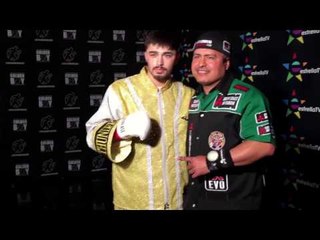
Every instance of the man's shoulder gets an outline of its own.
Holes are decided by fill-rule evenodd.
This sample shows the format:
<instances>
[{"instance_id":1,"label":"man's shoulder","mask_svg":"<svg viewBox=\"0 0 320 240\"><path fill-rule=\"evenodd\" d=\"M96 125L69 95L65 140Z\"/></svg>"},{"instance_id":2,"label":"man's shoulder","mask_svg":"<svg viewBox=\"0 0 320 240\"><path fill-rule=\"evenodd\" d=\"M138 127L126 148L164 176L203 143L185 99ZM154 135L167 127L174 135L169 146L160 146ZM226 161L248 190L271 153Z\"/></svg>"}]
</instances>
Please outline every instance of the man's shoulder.
<instances>
[{"instance_id":1,"label":"man's shoulder","mask_svg":"<svg viewBox=\"0 0 320 240\"><path fill-rule=\"evenodd\" d=\"M237 91L250 94L261 94L261 92L258 88L253 85L249 83L244 82L238 79L233 79L233 81L231 85L231 89L232 88Z\"/></svg>"},{"instance_id":2,"label":"man's shoulder","mask_svg":"<svg viewBox=\"0 0 320 240\"><path fill-rule=\"evenodd\" d=\"M130 79L134 79L136 75L129 75L131 76L126 76L126 77L115 80L109 85L114 87L118 86L122 86L127 84L126 81L128 81Z\"/></svg>"}]
</instances>

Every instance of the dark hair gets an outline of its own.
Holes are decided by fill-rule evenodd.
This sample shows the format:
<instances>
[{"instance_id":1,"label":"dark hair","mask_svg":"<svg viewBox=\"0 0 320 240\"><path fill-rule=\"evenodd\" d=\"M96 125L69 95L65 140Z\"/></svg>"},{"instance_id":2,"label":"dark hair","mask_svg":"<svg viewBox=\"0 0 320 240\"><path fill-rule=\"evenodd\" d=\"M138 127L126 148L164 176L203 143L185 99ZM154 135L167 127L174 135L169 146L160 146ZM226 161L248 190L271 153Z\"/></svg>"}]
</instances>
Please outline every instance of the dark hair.
<instances>
[{"instance_id":1,"label":"dark hair","mask_svg":"<svg viewBox=\"0 0 320 240\"><path fill-rule=\"evenodd\" d=\"M148 33L144 41L145 51L149 45L152 44L158 44L162 46L167 46L171 49L178 51L179 50L180 42L180 37L178 33L179 32L174 31L164 30L153 30L149 32Z\"/></svg>"}]
</instances>

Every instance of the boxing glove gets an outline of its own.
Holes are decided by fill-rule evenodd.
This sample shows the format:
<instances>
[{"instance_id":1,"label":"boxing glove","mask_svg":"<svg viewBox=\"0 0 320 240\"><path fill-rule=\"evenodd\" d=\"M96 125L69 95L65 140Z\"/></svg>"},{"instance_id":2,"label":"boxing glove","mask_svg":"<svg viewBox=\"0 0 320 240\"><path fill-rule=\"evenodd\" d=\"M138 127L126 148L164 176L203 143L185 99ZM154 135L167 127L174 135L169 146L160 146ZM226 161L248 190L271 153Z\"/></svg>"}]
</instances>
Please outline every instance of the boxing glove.
<instances>
[{"instance_id":1,"label":"boxing glove","mask_svg":"<svg viewBox=\"0 0 320 240\"><path fill-rule=\"evenodd\" d=\"M133 137L139 137L141 141L145 140L147 137L151 129L151 120L145 111L138 111L128 115L117 123L117 127L116 131L118 136L122 139L130 139Z\"/></svg>"}]
</instances>

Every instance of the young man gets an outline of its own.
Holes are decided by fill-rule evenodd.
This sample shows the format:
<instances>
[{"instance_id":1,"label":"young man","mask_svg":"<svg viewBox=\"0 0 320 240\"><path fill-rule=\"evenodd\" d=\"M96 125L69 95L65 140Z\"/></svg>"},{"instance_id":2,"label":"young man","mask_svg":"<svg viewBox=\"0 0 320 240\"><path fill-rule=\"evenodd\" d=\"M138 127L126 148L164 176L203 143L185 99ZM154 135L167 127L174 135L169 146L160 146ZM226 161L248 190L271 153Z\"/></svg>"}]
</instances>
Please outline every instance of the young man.
<instances>
[{"instance_id":1,"label":"young man","mask_svg":"<svg viewBox=\"0 0 320 240\"><path fill-rule=\"evenodd\" d=\"M212 209L217 210L260 209L263 185L263 174L260 170L262 161L257 161L264 157L273 155L275 148L275 139L271 123L271 118L268 101L258 89L248 84L233 78L228 72L230 65L230 54L231 44L221 33L212 31L201 34L193 47L193 57L191 66L192 74L200 85L199 90L191 101L189 112L188 137L188 156L179 159L187 162L190 176L190 181L185 193L184 209Z\"/></svg>"},{"instance_id":2,"label":"young man","mask_svg":"<svg viewBox=\"0 0 320 240\"><path fill-rule=\"evenodd\" d=\"M171 79L171 74L174 66L178 59L178 51L179 43L175 33L164 31L150 31L145 40L145 59L147 64L138 74L116 81L109 86L99 109L86 123L87 137L87 143L89 147L98 152L106 155L112 162L112 183L114 199L113 201L115 209L132 210L145 210L182 209L182 202L183 190L188 180L186 163L176 161L179 155L185 154L185 143L187 124L188 107L194 91L180 82L176 82Z\"/></svg>"}]
</instances>

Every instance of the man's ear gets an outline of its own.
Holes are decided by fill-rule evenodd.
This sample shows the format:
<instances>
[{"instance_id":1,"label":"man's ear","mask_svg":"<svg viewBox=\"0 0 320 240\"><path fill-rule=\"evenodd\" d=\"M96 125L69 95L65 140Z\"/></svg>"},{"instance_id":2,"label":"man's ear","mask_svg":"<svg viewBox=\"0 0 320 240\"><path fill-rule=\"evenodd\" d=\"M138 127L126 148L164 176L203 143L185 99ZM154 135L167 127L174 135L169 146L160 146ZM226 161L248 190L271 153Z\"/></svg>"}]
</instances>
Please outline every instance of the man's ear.
<instances>
[{"instance_id":1,"label":"man's ear","mask_svg":"<svg viewBox=\"0 0 320 240\"><path fill-rule=\"evenodd\" d=\"M228 59L230 58L226 59L225 66L226 71L229 70L230 66L230 59Z\"/></svg>"},{"instance_id":2,"label":"man's ear","mask_svg":"<svg viewBox=\"0 0 320 240\"><path fill-rule=\"evenodd\" d=\"M147 53L148 52L144 51L144 58L146 61L146 57Z\"/></svg>"}]
</instances>

